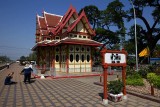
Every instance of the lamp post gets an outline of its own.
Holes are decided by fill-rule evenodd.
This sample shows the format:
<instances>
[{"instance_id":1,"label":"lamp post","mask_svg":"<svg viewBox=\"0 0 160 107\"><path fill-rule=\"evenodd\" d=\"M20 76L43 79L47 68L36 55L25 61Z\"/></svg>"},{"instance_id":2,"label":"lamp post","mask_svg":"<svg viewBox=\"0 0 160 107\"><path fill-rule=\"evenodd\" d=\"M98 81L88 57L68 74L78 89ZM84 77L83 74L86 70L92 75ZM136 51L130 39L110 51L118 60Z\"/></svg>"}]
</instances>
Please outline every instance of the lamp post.
<instances>
[{"instance_id":1,"label":"lamp post","mask_svg":"<svg viewBox=\"0 0 160 107\"><path fill-rule=\"evenodd\" d=\"M136 58L136 71L138 71L138 61L137 48L137 41L136 28L136 17L135 10L132 0L130 0L133 10L134 14L134 18L135 28L135 44L136 56L135 54Z\"/></svg>"}]
</instances>

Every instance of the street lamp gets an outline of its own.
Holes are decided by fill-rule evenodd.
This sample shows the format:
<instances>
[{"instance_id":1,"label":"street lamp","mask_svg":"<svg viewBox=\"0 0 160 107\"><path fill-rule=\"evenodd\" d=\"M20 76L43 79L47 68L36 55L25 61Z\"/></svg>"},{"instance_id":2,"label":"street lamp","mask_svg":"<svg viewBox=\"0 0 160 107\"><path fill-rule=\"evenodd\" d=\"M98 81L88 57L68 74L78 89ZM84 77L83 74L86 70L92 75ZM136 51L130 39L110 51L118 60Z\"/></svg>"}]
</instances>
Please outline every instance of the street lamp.
<instances>
[{"instance_id":1,"label":"street lamp","mask_svg":"<svg viewBox=\"0 0 160 107\"><path fill-rule=\"evenodd\" d=\"M135 44L136 56L136 69L138 72L138 61L137 48L137 41L136 28L136 17L135 10L132 0L129 1L131 2L134 14L134 18L135 26Z\"/></svg>"}]
</instances>

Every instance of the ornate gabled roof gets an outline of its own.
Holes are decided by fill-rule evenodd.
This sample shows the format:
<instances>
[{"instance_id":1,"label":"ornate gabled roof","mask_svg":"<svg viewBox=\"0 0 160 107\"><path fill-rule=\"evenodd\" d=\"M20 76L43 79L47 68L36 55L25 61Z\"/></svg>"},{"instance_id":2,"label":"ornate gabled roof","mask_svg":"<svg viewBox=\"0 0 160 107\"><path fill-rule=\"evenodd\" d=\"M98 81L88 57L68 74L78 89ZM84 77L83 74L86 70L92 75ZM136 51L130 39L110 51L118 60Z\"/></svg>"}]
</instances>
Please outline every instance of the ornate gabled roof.
<instances>
[{"instance_id":1,"label":"ornate gabled roof","mask_svg":"<svg viewBox=\"0 0 160 107\"><path fill-rule=\"evenodd\" d=\"M43 36L44 39L41 40L45 40L46 37L50 35L59 36L59 34L63 36L64 34L64 36L69 33L75 33L93 36L95 35L95 33L92 29L90 25L88 20L84 11L83 10L79 16L75 8L71 5L66 13L63 17L59 15L53 14L48 13L44 11L43 13L43 17L38 15L37 14L36 27L36 36ZM34 50L39 46L55 46L61 44L79 44L91 46L102 46L102 44L93 40L90 39L70 38L69 37L65 38L62 37L60 40L53 40L49 42L48 41L42 42L41 42L37 40L37 44L36 45L33 49ZM81 32L80 29L83 29L84 32ZM77 30L78 28L78 32ZM63 29L63 33L62 31Z\"/></svg>"},{"instance_id":2,"label":"ornate gabled roof","mask_svg":"<svg viewBox=\"0 0 160 107\"><path fill-rule=\"evenodd\" d=\"M82 21L85 27L90 34L95 36L96 35L94 31L92 29L86 16L84 10L83 10L77 20L76 20L71 24L70 25L67 30L69 33L72 29L73 30L74 27L81 21Z\"/></svg>"},{"instance_id":3,"label":"ornate gabled roof","mask_svg":"<svg viewBox=\"0 0 160 107\"><path fill-rule=\"evenodd\" d=\"M46 26L45 18L41 16L37 15L38 24L40 29L47 29L47 24Z\"/></svg>"},{"instance_id":4,"label":"ornate gabled roof","mask_svg":"<svg viewBox=\"0 0 160 107\"><path fill-rule=\"evenodd\" d=\"M67 12L64 16L59 24L56 29L52 30L52 33L56 35L56 34L60 32L69 20L73 15L75 18L75 19L78 18L78 13L77 13L75 8L71 5Z\"/></svg>"},{"instance_id":5,"label":"ornate gabled roof","mask_svg":"<svg viewBox=\"0 0 160 107\"><path fill-rule=\"evenodd\" d=\"M44 11L43 13L43 17L38 15L37 16L37 21L39 26L37 28L41 30L47 30L49 34L49 32L51 32L55 35L59 34L57 33L62 33L62 29L65 28L67 28L67 30L65 31L69 32L73 30L80 21L81 21L90 35L95 35L95 33L92 29L86 16L84 11L81 12L80 16L78 16L78 13L77 13L75 8L71 5L70 7L64 16L62 16L54 14L48 13ZM67 26L65 25L69 23L68 22L72 16L73 20L72 18L73 22L68 24ZM39 33L37 30L36 33L36 34ZM40 31L40 32L44 32L45 31Z\"/></svg>"},{"instance_id":6,"label":"ornate gabled roof","mask_svg":"<svg viewBox=\"0 0 160 107\"><path fill-rule=\"evenodd\" d=\"M57 23L58 25L61 20L63 16L58 15L54 14L48 13L44 11L45 12L43 12L46 23L47 27L53 27L51 28L56 27Z\"/></svg>"}]
</instances>

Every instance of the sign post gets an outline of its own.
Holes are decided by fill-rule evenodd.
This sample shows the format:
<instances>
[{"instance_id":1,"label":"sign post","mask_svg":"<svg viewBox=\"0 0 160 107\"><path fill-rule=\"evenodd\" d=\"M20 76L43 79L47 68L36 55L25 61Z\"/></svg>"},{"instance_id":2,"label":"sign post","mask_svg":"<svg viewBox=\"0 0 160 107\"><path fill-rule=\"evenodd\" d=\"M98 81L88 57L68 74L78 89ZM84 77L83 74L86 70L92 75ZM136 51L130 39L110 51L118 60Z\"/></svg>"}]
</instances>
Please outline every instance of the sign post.
<instances>
[{"instance_id":1,"label":"sign post","mask_svg":"<svg viewBox=\"0 0 160 107\"><path fill-rule=\"evenodd\" d=\"M104 97L103 102L105 105L108 104L108 93L107 78L108 73L107 68L110 66L115 66L122 67L122 81L124 85L123 90L123 99L127 99L126 92L126 59L127 53L123 48L121 51L113 50L109 50L103 49L101 52L102 59L103 73L103 90L104 88L103 92L104 91L103 95Z\"/></svg>"}]
</instances>

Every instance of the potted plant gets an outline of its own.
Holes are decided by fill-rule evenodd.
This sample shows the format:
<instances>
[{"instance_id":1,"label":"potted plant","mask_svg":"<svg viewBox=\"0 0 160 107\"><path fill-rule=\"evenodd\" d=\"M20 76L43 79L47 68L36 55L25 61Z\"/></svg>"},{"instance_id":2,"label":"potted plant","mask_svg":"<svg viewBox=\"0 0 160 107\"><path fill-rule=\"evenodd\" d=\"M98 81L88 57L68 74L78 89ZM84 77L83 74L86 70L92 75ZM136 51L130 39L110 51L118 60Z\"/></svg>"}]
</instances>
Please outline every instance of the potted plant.
<instances>
[{"instance_id":1,"label":"potted plant","mask_svg":"<svg viewBox=\"0 0 160 107\"><path fill-rule=\"evenodd\" d=\"M108 85L108 91L109 89L108 97L109 99L115 102L121 101L123 96L122 89L123 91L123 85L122 81L118 80L113 80L115 81L110 81Z\"/></svg>"}]
</instances>

